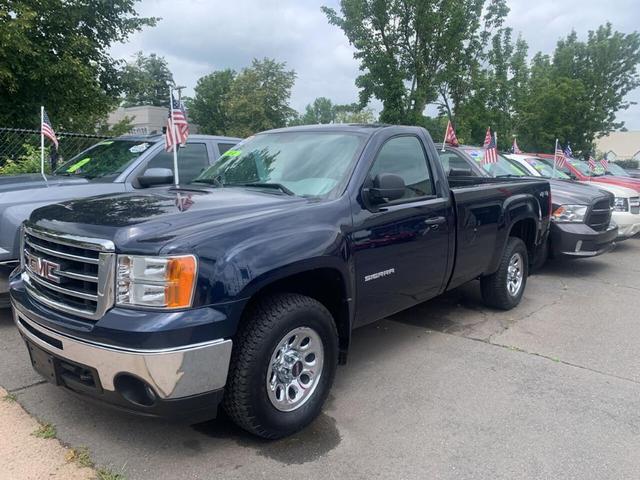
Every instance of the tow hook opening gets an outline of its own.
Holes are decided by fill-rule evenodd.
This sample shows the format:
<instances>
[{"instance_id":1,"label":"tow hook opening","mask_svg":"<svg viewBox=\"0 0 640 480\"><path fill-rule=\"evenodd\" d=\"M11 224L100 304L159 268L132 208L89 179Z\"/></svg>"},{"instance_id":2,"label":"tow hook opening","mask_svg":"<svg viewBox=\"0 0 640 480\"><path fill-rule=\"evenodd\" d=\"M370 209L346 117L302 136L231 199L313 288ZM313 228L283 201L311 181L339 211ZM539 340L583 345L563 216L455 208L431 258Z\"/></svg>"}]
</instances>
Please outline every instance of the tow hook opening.
<instances>
[{"instance_id":1,"label":"tow hook opening","mask_svg":"<svg viewBox=\"0 0 640 480\"><path fill-rule=\"evenodd\" d=\"M126 400L136 405L147 407L153 406L156 402L157 396L152 387L145 382L131 375L125 374L121 374L115 379L114 384L116 391Z\"/></svg>"}]
</instances>

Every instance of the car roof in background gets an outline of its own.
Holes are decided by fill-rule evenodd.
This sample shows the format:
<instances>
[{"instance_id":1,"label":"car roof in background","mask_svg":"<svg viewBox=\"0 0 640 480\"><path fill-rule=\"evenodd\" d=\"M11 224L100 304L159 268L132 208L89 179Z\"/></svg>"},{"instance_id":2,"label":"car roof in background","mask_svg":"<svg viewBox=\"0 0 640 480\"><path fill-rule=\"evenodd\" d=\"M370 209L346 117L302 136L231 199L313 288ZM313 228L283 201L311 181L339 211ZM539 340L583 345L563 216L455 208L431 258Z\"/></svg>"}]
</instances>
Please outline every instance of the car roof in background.
<instances>
[{"instance_id":1,"label":"car roof in background","mask_svg":"<svg viewBox=\"0 0 640 480\"><path fill-rule=\"evenodd\" d=\"M146 142L150 142L154 143L162 140L164 136L163 134L151 134L149 135L124 135L116 137L112 139L108 139L106 140L123 141ZM234 141L238 142L243 139L235 137L218 136L197 134L189 135L189 140L202 140L225 141Z\"/></svg>"}]
</instances>

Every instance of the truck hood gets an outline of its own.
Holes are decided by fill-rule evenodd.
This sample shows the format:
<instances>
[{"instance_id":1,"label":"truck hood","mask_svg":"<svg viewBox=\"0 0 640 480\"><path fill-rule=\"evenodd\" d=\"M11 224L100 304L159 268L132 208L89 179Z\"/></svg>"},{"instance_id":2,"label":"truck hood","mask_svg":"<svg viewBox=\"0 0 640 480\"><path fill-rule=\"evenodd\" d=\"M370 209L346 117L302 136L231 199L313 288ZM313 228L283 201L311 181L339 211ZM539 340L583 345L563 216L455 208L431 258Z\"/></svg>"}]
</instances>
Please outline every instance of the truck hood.
<instances>
[{"instance_id":1,"label":"truck hood","mask_svg":"<svg viewBox=\"0 0 640 480\"><path fill-rule=\"evenodd\" d=\"M620 177L605 175L607 176L595 177L592 179L592 183L596 183L607 184L618 186L635 190L636 192L640 192L640 179L637 179L629 177Z\"/></svg>"},{"instance_id":2,"label":"truck hood","mask_svg":"<svg viewBox=\"0 0 640 480\"><path fill-rule=\"evenodd\" d=\"M552 200L554 205L569 204L575 204L588 205L599 199L609 197L609 193L601 189L600 186L593 186L584 184L570 180L566 180L548 179L551 187Z\"/></svg>"},{"instance_id":3,"label":"truck hood","mask_svg":"<svg viewBox=\"0 0 640 480\"><path fill-rule=\"evenodd\" d=\"M0 177L0 195L7 193L25 190L30 190L42 188L47 188L62 187L71 185L84 184L88 183L87 179L75 176L47 176L46 183L40 174L25 174L19 175L4 176Z\"/></svg>"},{"instance_id":4,"label":"truck hood","mask_svg":"<svg viewBox=\"0 0 640 480\"><path fill-rule=\"evenodd\" d=\"M269 216L287 215L315 200L308 199L254 189L233 187L234 188L177 189L171 188L156 190L152 193L140 193L105 195L50 205L34 210L28 223L43 228L74 235L113 240L118 250L125 249L129 252L156 250L172 240L207 231L214 235L220 234L241 223L244 229L252 221L264 222Z\"/></svg>"},{"instance_id":5,"label":"truck hood","mask_svg":"<svg viewBox=\"0 0 640 480\"><path fill-rule=\"evenodd\" d=\"M638 197L638 191L633 189L620 186L612 184L599 182L587 182L581 182L582 184L591 186L612 193L615 197L626 198L634 197Z\"/></svg>"}]
</instances>

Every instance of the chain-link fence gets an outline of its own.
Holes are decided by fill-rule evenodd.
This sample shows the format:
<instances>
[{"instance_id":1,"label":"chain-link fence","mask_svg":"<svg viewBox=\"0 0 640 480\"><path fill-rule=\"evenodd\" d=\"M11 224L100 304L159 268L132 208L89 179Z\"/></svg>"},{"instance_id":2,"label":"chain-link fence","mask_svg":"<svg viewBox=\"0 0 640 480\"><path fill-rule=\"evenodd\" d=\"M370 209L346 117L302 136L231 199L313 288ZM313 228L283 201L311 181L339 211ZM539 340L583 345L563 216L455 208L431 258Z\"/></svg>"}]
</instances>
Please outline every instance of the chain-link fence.
<instances>
[{"instance_id":1,"label":"chain-link fence","mask_svg":"<svg viewBox=\"0 0 640 480\"><path fill-rule=\"evenodd\" d=\"M28 153L30 148L40 148L40 131L38 130L7 128L0 127L0 167L5 164L8 160L16 161ZM47 147L47 154L53 164L57 164L72 157L87 148L104 139L112 138L107 136L83 134L65 132L63 133L56 133L60 144L57 152L52 151L50 140L45 138L45 145Z\"/></svg>"}]
</instances>

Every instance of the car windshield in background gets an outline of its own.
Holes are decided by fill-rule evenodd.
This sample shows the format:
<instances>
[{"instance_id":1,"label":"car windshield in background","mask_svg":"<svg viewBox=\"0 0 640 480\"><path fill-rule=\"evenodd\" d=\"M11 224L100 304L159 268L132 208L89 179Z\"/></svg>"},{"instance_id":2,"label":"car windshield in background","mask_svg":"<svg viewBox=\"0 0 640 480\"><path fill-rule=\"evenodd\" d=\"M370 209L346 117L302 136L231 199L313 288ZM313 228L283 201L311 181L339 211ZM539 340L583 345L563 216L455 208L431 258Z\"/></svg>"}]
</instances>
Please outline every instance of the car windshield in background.
<instances>
[{"instance_id":1,"label":"car windshield in background","mask_svg":"<svg viewBox=\"0 0 640 480\"><path fill-rule=\"evenodd\" d=\"M553 167L541 159L535 158L526 158L525 161L538 172L539 172L542 177L549 178L564 179L562 180L570 179L569 175L557 169L554 171Z\"/></svg>"},{"instance_id":2,"label":"car windshield in background","mask_svg":"<svg viewBox=\"0 0 640 480\"><path fill-rule=\"evenodd\" d=\"M277 187L273 190L300 196L325 197L339 194L346 183L359 150L364 141L364 137L354 134L341 132L285 132L261 134L251 137L226 152L216 163L193 181L220 186L237 186L262 188Z\"/></svg>"},{"instance_id":3,"label":"car windshield in background","mask_svg":"<svg viewBox=\"0 0 640 480\"><path fill-rule=\"evenodd\" d=\"M87 178L101 178L115 176L123 172L131 162L141 155L146 150L152 145L148 142L124 140L108 140L99 143L62 164L53 172L57 175L75 175Z\"/></svg>"},{"instance_id":4,"label":"car windshield in background","mask_svg":"<svg viewBox=\"0 0 640 480\"><path fill-rule=\"evenodd\" d=\"M599 169L597 167L595 171L591 171L589 167L587 162L585 162L571 158L566 160L583 175L591 177L598 177L604 175L604 170L601 166Z\"/></svg>"},{"instance_id":5,"label":"car windshield in background","mask_svg":"<svg viewBox=\"0 0 640 480\"><path fill-rule=\"evenodd\" d=\"M464 148L464 151L474 159L477 163L482 168L493 177L524 176L529 175L523 169L514 165L501 155L498 155L498 162L491 164L484 164L483 162L485 151L483 148Z\"/></svg>"},{"instance_id":6,"label":"car windshield in background","mask_svg":"<svg viewBox=\"0 0 640 480\"><path fill-rule=\"evenodd\" d=\"M623 177L631 177L631 175L623 168L618 165L609 162L608 167L606 173L611 175Z\"/></svg>"}]
</instances>

